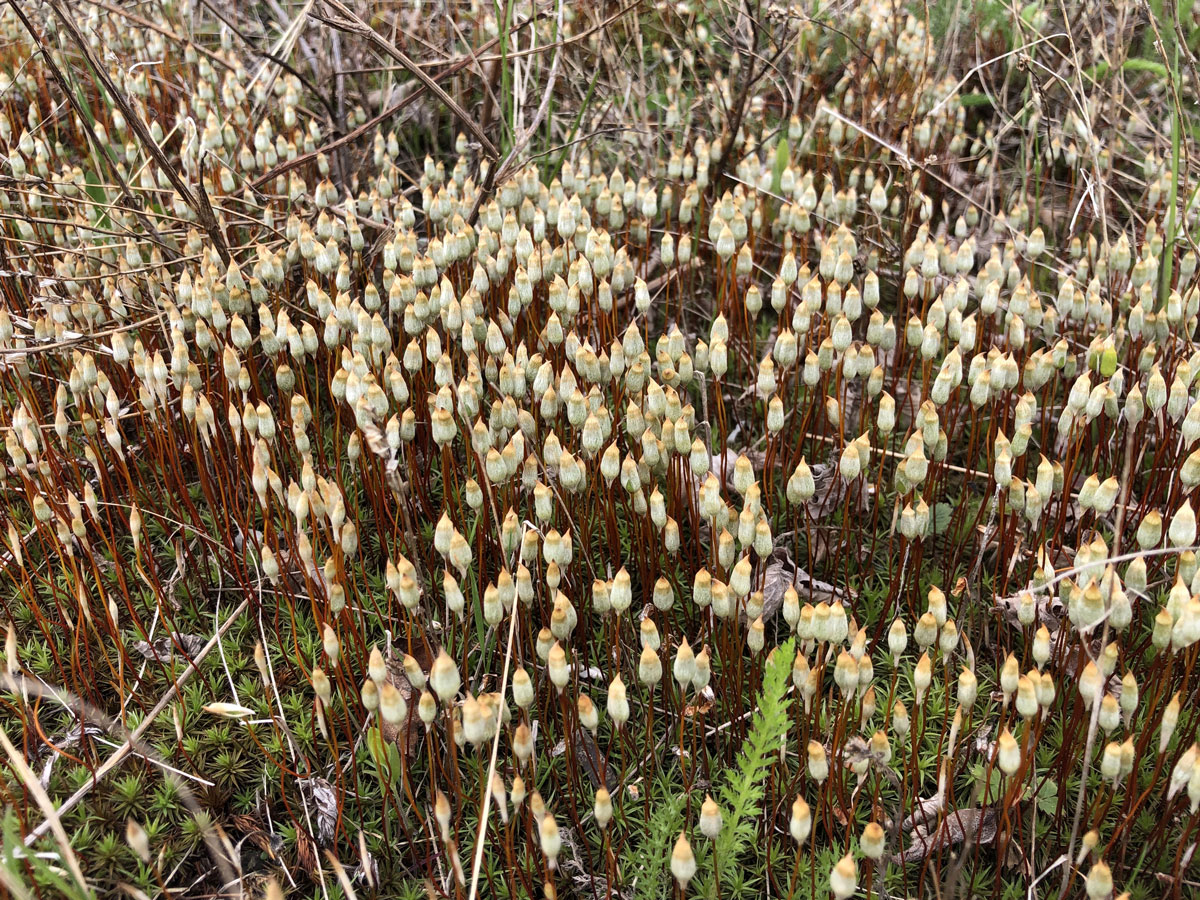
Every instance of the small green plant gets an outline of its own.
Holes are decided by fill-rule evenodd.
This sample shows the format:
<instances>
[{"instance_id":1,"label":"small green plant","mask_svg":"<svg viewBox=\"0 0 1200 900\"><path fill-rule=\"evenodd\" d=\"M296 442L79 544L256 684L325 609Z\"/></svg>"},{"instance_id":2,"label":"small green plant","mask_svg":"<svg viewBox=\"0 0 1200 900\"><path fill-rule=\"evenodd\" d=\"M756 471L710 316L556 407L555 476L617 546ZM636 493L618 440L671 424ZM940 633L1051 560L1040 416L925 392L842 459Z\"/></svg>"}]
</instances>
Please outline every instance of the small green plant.
<instances>
[{"instance_id":1,"label":"small green plant","mask_svg":"<svg viewBox=\"0 0 1200 900\"><path fill-rule=\"evenodd\" d=\"M720 786L718 796L725 818L719 835L712 845L712 873L706 872L699 889L701 896L716 897L719 892L718 881L729 889L725 896L737 896L736 892L730 893L741 869L742 856L757 833L757 822L763 811L768 771L786 744L785 739L790 723L788 715L790 700L787 693L795 651L794 642L789 640L774 650L767 662L746 738L725 781Z\"/></svg>"}]
</instances>

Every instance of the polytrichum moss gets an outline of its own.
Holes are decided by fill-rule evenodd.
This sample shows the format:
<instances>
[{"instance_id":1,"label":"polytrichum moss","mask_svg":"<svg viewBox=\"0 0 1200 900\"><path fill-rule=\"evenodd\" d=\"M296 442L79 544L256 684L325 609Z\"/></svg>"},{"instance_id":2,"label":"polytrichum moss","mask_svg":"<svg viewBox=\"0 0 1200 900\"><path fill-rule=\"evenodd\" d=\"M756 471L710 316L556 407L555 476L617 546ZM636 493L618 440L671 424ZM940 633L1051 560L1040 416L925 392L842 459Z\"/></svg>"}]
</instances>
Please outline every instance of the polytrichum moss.
<instances>
[{"instance_id":1,"label":"polytrichum moss","mask_svg":"<svg viewBox=\"0 0 1200 900\"><path fill-rule=\"evenodd\" d=\"M1193 129L1196 84L1188 23L1123 15L1084 41L1066 7L909 10L886 0L836 8L462 6L432 17L416 7L323 3L250 12L171 4L140 11L54 1L0 11L0 431L3 435L0 620L6 626L0 880L11 894L667 897L972 896L1192 895L1200 771L1194 669L1200 638L1196 505L1200 474ZM1131 45L1171 48L1160 65L1125 58Z\"/></svg>"}]
</instances>

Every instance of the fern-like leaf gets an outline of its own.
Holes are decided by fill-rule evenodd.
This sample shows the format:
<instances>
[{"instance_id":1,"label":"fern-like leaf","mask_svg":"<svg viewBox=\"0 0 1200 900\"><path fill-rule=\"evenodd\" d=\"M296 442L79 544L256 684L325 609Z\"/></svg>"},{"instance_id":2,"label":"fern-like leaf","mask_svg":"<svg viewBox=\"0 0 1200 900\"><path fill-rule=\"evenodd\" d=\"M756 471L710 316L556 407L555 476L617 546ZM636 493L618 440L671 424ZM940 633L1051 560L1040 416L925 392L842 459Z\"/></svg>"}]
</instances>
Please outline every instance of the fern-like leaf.
<instances>
[{"instance_id":1,"label":"fern-like leaf","mask_svg":"<svg viewBox=\"0 0 1200 900\"><path fill-rule=\"evenodd\" d=\"M762 687L747 738L730 777L719 789L719 802L725 814L724 824L715 843L716 863L720 870L722 883L728 886L737 867L737 862L755 836L755 821L762 811L766 777L773 755L778 753L781 741L789 728L787 686L794 656L794 642L790 640L775 651L767 664ZM700 892L701 896L716 897L716 874L712 869L713 858L709 853Z\"/></svg>"},{"instance_id":2,"label":"fern-like leaf","mask_svg":"<svg viewBox=\"0 0 1200 900\"><path fill-rule=\"evenodd\" d=\"M665 797L662 802L656 803L648 824L645 840L636 845L623 869L628 874L624 880L634 886L636 900L662 900L669 885L668 868L673 843L683 824L684 794Z\"/></svg>"}]
</instances>

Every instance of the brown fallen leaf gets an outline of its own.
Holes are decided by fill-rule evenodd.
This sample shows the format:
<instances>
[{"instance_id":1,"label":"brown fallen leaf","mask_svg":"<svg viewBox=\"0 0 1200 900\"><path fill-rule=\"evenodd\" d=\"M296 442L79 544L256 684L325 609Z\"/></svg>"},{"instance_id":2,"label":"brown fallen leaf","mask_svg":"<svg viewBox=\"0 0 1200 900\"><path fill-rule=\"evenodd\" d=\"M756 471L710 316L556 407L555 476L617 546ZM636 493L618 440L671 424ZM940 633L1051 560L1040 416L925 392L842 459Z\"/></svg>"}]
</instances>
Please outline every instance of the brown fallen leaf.
<instances>
[{"instance_id":1,"label":"brown fallen leaf","mask_svg":"<svg viewBox=\"0 0 1200 900\"><path fill-rule=\"evenodd\" d=\"M611 791L615 790L617 781L615 770L607 764L590 732L576 725L573 732L572 753L575 761L583 767L593 787L597 788L602 784L600 774L602 770L606 772L605 786ZM566 754L566 742L561 740L551 749L551 756L555 758Z\"/></svg>"},{"instance_id":2,"label":"brown fallen leaf","mask_svg":"<svg viewBox=\"0 0 1200 900\"><path fill-rule=\"evenodd\" d=\"M900 784L899 777L882 754L872 751L867 740L858 734L847 740L840 753L842 764L852 768L855 764L864 762L899 788Z\"/></svg>"},{"instance_id":3,"label":"brown fallen leaf","mask_svg":"<svg viewBox=\"0 0 1200 900\"><path fill-rule=\"evenodd\" d=\"M906 863L922 861L939 850L951 847L967 841L980 844L988 844L995 840L998 828L998 819L994 809L989 807L961 809L948 813L931 833L924 824L915 825L911 833L911 841L907 848L891 857L894 863Z\"/></svg>"},{"instance_id":4,"label":"brown fallen leaf","mask_svg":"<svg viewBox=\"0 0 1200 900\"><path fill-rule=\"evenodd\" d=\"M252 814L236 814L231 819L231 824L248 840L270 859L275 859L275 852L270 835L259 818Z\"/></svg>"},{"instance_id":5,"label":"brown fallen leaf","mask_svg":"<svg viewBox=\"0 0 1200 900\"><path fill-rule=\"evenodd\" d=\"M684 708L684 714L686 718L693 718L699 715L705 715L714 707L714 695L711 689L707 685L695 703L687 704Z\"/></svg>"},{"instance_id":6,"label":"brown fallen leaf","mask_svg":"<svg viewBox=\"0 0 1200 900\"><path fill-rule=\"evenodd\" d=\"M204 637L181 633L175 633L171 635L161 637L151 642L137 641L130 645L132 650L145 659L169 663L175 659L177 648L182 648L183 654L192 659L201 652L207 641Z\"/></svg>"},{"instance_id":7,"label":"brown fallen leaf","mask_svg":"<svg viewBox=\"0 0 1200 900\"><path fill-rule=\"evenodd\" d=\"M786 547L778 546L772 552L764 573L762 618L765 623L770 621L782 606L784 597L789 586L795 587L803 602L815 602L853 599L854 593L813 577L804 569L796 565ZM745 612L739 614L745 619Z\"/></svg>"},{"instance_id":8,"label":"brown fallen leaf","mask_svg":"<svg viewBox=\"0 0 1200 900\"><path fill-rule=\"evenodd\" d=\"M933 820L943 807L942 794L939 792L933 796L920 800L911 814L902 821L901 826L905 832L909 832L918 826L923 826Z\"/></svg>"},{"instance_id":9,"label":"brown fallen leaf","mask_svg":"<svg viewBox=\"0 0 1200 900\"><path fill-rule=\"evenodd\" d=\"M299 780L299 784L307 800L311 802L315 810L314 821L318 843L328 846L333 838L338 816L338 805L335 792L331 784L323 778L316 776Z\"/></svg>"},{"instance_id":10,"label":"brown fallen leaf","mask_svg":"<svg viewBox=\"0 0 1200 900\"><path fill-rule=\"evenodd\" d=\"M608 766L595 741L590 732L585 729L577 727L574 732L575 740L576 759L582 764L594 789L598 787L603 783L610 792L616 789L617 783L616 772L612 766ZM601 779L602 771L606 777Z\"/></svg>"},{"instance_id":11,"label":"brown fallen leaf","mask_svg":"<svg viewBox=\"0 0 1200 900\"><path fill-rule=\"evenodd\" d=\"M1065 615L1065 607L1057 594L1045 591L1040 591L1033 594L1036 606L1036 622L1046 626L1052 636L1056 634ZM1018 616L1020 602L1017 595L995 599L994 605L1011 627L1017 628L1021 627Z\"/></svg>"},{"instance_id":12,"label":"brown fallen leaf","mask_svg":"<svg viewBox=\"0 0 1200 900\"><path fill-rule=\"evenodd\" d=\"M404 755L410 758L415 754L420 741L420 725L417 709L420 697L407 678L403 665L403 657L394 653L387 658L388 681L399 691L405 702L407 711L403 720L395 725L382 720L381 727L382 736L385 741L395 743Z\"/></svg>"},{"instance_id":13,"label":"brown fallen leaf","mask_svg":"<svg viewBox=\"0 0 1200 900\"><path fill-rule=\"evenodd\" d=\"M315 876L318 866L317 847L311 838L302 831L297 830L296 834L297 846L297 860L300 866L310 878Z\"/></svg>"}]
</instances>

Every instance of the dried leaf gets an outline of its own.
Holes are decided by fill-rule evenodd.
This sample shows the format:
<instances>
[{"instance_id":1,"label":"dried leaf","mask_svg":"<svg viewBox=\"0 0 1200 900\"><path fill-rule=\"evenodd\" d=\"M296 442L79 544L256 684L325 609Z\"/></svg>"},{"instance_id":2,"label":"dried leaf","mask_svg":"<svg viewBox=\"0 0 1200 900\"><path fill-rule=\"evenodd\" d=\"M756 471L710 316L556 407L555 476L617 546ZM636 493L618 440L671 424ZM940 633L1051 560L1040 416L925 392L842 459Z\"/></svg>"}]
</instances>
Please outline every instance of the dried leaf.
<instances>
[{"instance_id":1,"label":"dried leaf","mask_svg":"<svg viewBox=\"0 0 1200 900\"><path fill-rule=\"evenodd\" d=\"M918 801L912 814L904 819L901 827L906 832L912 831L916 826L925 824L933 820L943 807L943 798L940 792L933 796Z\"/></svg>"},{"instance_id":2,"label":"dried leaf","mask_svg":"<svg viewBox=\"0 0 1200 900\"><path fill-rule=\"evenodd\" d=\"M200 636L181 633L175 633L169 636L160 637L152 642L136 641L131 646L132 651L147 659L169 663L175 661L177 647L182 649L187 658L194 658L202 651L207 642L205 638Z\"/></svg>"},{"instance_id":3,"label":"dried leaf","mask_svg":"<svg viewBox=\"0 0 1200 900\"><path fill-rule=\"evenodd\" d=\"M335 793L331 785L323 778L318 776L299 780L302 791L315 809L316 838L321 845L328 845L333 838L338 816L338 806Z\"/></svg>"},{"instance_id":4,"label":"dried leaf","mask_svg":"<svg viewBox=\"0 0 1200 900\"><path fill-rule=\"evenodd\" d=\"M906 863L922 861L935 852L967 841L980 844L990 844L995 838L999 827L995 810L989 807L983 809L973 808L956 810L946 815L931 834L923 824L913 828L911 844L900 853L893 855L893 862Z\"/></svg>"},{"instance_id":5,"label":"dried leaf","mask_svg":"<svg viewBox=\"0 0 1200 900\"><path fill-rule=\"evenodd\" d=\"M382 431L372 422L366 421L359 424L368 448L372 453L386 460L391 460L394 455L388 444Z\"/></svg>"},{"instance_id":6,"label":"dried leaf","mask_svg":"<svg viewBox=\"0 0 1200 900\"><path fill-rule=\"evenodd\" d=\"M687 718L693 718L699 715L705 715L713 708L715 700L715 696L711 688L706 686L697 699L695 703L684 706L684 716Z\"/></svg>"},{"instance_id":7,"label":"dried leaf","mask_svg":"<svg viewBox=\"0 0 1200 900\"><path fill-rule=\"evenodd\" d=\"M401 657L393 653L387 660L388 680L399 692L405 701L407 711L403 721L393 724L386 721L381 722L381 732L385 741L395 743L407 757L412 758L416 751L420 740L419 718L417 709L419 696L406 676Z\"/></svg>"},{"instance_id":8,"label":"dried leaf","mask_svg":"<svg viewBox=\"0 0 1200 900\"><path fill-rule=\"evenodd\" d=\"M882 753L872 751L868 742L865 738L859 735L855 735L848 740L842 750L842 760L847 765L851 765L865 761L881 774L899 786L899 779L892 767L888 764L888 760Z\"/></svg>"},{"instance_id":9,"label":"dried leaf","mask_svg":"<svg viewBox=\"0 0 1200 900\"><path fill-rule=\"evenodd\" d=\"M297 831L297 858L300 866L311 879L316 875L318 864L317 849L315 843L302 831Z\"/></svg>"},{"instance_id":10,"label":"dried leaf","mask_svg":"<svg viewBox=\"0 0 1200 900\"><path fill-rule=\"evenodd\" d=\"M600 772L606 771L605 785L611 791L616 789L617 781L615 769L607 764L590 732L577 726L573 732L572 754L576 762L582 765L594 789L601 785ZM561 740L551 750L551 757L555 758L566 754L566 742Z\"/></svg>"},{"instance_id":11,"label":"dried leaf","mask_svg":"<svg viewBox=\"0 0 1200 900\"><path fill-rule=\"evenodd\" d=\"M1056 593L1041 591L1034 594L1037 622L1045 625L1053 637L1057 632L1065 613L1065 607ZM1019 601L1017 596L995 598L994 605L1001 613L1009 625L1015 628L1021 627L1018 617Z\"/></svg>"},{"instance_id":12,"label":"dried leaf","mask_svg":"<svg viewBox=\"0 0 1200 900\"><path fill-rule=\"evenodd\" d=\"M231 819L231 824L248 840L267 856L274 860L276 856L276 845L279 841L278 837L271 834L263 827L263 823L255 816L251 814L235 814Z\"/></svg>"},{"instance_id":13,"label":"dried leaf","mask_svg":"<svg viewBox=\"0 0 1200 900\"><path fill-rule=\"evenodd\" d=\"M617 779L614 767L608 766L595 741L590 732L582 728L576 728L575 732L577 753L576 757L583 765L593 788L599 788L603 783L609 791L615 790L617 785ZM606 776L602 780L601 773Z\"/></svg>"},{"instance_id":14,"label":"dried leaf","mask_svg":"<svg viewBox=\"0 0 1200 900\"><path fill-rule=\"evenodd\" d=\"M776 613L781 607L788 586L794 583L795 569L791 567L783 560L775 556L764 573L763 592L764 597L762 615L764 623L771 620Z\"/></svg>"},{"instance_id":15,"label":"dried leaf","mask_svg":"<svg viewBox=\"0 0 1200 900\"><path fill-rule=\"evenodd\" d=\"M762 616L764 623L769 622L781 608L788 586L794 586L804 602L829 602L854 598L854 592L844 590L829 583L812 577L808 572L794 563L786 547L780 545L773 550L764 574Z\"/></svg>"}]
</instances>

